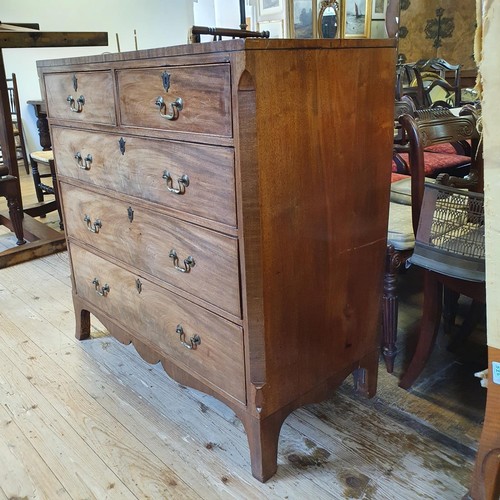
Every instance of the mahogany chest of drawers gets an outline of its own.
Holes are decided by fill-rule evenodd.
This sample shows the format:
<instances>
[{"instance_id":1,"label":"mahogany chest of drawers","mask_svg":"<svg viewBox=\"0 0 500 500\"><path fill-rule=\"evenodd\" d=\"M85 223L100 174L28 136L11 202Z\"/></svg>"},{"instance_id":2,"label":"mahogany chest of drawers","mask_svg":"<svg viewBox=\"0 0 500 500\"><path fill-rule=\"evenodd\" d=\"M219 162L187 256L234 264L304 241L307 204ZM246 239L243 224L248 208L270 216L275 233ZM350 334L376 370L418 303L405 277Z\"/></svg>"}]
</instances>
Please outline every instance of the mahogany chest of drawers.
<instances>
[{"instance_id":1,"label":"mahogany chest of drawers","mask_svg":"<svg viewBox=\"0 0 500 500\"><path fill-rule=\"evenodd\" d=\"M144 360L160 363L175 380L215 396L231 407L242 421L248 434L253 476L264 482L275 473L279 431L286 416L300 405L328 398L345 377L353 371L359 390L373 396L376 386L381 289L386 241L392 142L394 51L392 40L254 40L246 39L174 47L126 53L39 62L38 67L46 99L72 269L73 291L78 339L88 338L91 312L122 342L132 342Z\"/></svg>"}]
</instances>

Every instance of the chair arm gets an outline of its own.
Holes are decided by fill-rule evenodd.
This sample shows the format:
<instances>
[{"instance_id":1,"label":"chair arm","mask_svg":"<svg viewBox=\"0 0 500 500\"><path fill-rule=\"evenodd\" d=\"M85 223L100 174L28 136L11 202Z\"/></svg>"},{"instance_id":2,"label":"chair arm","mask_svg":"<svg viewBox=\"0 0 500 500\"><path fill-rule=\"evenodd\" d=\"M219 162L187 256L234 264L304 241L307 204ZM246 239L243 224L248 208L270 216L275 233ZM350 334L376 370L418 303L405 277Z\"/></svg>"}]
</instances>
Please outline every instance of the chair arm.
<instances>
[{"instance_id":1,"label":"chair arm","mask_svg":"<svg viewBox=\"0 0 500 500\"><path fill-rule=\"evenodd\" d=\"M457 188L473 188L477 186L479 182L479 175L475 170L471 170L469 174L462 178L450 175L446 173L439 174L436 180L436 184Z\"/></svg>"}]
</instances>

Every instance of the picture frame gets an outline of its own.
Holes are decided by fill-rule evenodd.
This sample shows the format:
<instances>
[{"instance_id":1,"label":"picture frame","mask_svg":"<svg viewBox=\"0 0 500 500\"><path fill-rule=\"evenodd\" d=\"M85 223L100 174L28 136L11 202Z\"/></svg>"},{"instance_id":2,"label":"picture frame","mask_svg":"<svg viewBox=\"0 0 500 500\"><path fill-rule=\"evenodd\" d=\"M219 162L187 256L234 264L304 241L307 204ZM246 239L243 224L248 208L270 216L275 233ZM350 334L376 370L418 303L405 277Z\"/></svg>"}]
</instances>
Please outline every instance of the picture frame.
<instances>
[{"instance_id":1,"label":"picture frame","mask_svg":"<svg viewBox=\"0 0 500 500\"><path fill-rule=\"evenodd\" d=\"M279 20L261 21L258 24L258 31L262 32L263 31L269 31L270 35L269 38L285 38L284 23L284 19Z\"/></svg>"},{"instance_id":2,"label":"picture frame","mask_svg":"<svg viewBox=\"0 0 500 500\"><path fill-rule=\"evenodd\" d=\"M259 20L263 20L275 17L280 15L283 17L283 0L258 0Z\"/></svg>"},{"instance_id":3,"label":"picture frame","mask_svg":"<svg viewBox=\"0 0 500 500\"><path fill-rule=\"evenodd\" d=\"M292 38L315 38L317 35L317 5L316 0L288 0L288 35Z\"/></svg>"},{"instance_id":4,"label":"picture frame","mask_svg":"<svg viewBox=\"0 0 500 500\"><path fill-rule=\"evenodd\" d=\"M370 36L372 5L371 0L342 0L343 21L344 19L343 34L343 38L369 38Z\"/></svg>"},{"instance_id":5,"label":"picture frame","mask_svg":"<svg viewBox=\"0 0 500 500\"><path fill-rule=\"evenodd\" d=\"M372 3L379 0L287 0L287 35L291 38L317 38L327 37L323 24L325 11L329 7L328 15L332 17L331 11L336 10L336 19L329 19L337 25L332 36L336 38L370 38L372 21ZM378 3L376 8L384 10L383 14L385 17L385 9L389 0L382 0L382 4Z\"/></svg>"},{"instance_id":6,"label":"picture frame","mask_svg":"<svg viewBox=\"0 0 500 500\"><path fill-rule=\"evenodd\" d=\"M386 12L387 8L388 0L372 0L372 20L384 20L386 16Z\"/></svg>"}]
</instances>

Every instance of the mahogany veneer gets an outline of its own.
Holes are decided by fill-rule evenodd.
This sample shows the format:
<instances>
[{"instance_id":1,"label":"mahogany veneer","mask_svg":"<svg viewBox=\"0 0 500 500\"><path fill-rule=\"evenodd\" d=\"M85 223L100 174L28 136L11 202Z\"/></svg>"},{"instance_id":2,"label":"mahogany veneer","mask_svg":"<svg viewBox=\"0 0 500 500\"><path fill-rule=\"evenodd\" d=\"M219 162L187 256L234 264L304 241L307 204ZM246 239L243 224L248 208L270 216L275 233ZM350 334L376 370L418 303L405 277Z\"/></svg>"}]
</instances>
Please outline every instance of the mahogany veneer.
<instances>
[{"instance_id":1,"label":"mahogany veneer","mask_svg":"<svg viewBox=\"0 0 500 500\"><path fill-rule=\"evenodd\" d=\"M231 407L242 421L248 434L253 475L263 482L275 473L279 432L285 417L298 406L327 398L350 372L354 372L359 390L372 396L376 390L381 292L386 243L393 130L393 83L395 52L392 40L256 40L246 39L37 63L45 90L71 261L78 339L89 337L90 313L96 315L119 340L132 343L148 362L160 362L174 379L215 396Z\"/></svg>"}]
</instances>

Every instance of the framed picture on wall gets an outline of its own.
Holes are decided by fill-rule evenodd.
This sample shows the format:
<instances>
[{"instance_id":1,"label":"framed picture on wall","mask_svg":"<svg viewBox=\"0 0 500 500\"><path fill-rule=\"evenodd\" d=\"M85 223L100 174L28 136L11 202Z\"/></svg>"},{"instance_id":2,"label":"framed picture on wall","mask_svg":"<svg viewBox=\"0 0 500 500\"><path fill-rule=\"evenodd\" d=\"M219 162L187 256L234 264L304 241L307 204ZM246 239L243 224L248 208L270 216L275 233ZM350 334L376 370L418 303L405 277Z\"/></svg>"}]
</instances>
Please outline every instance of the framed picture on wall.
<instances>
[{"instance_id":1,"label":"framed picture on wall","mask_svg":"<svg viewBox=\"0 0 500 500\"><path fill-rule=\"evenodd\" d=\"M283 0L258 0L259 12L259 19L264 19L278 16L283 14Z\"/></svg>"},{"instance_id":2,"label":"framed picture on wall","mask_svg":"<svg viewBox=\"0 0 500 500\"><path fill-rule=\"evenodd\" d=\"M344 36L347 38L370 38L371 12L371 0L345 0L343 3L344 17L345 21L344 30Z\"/></svg>"},{"instance_id":3,"label":"framed picture on wall","mask_svg":"<svg viewBox=\"0 0 500 500\"><path fill-rule=\"evenodd\" d=\"M317 28L316 24L317 14L316 2L312 0L289 0L289 35L294 38L312 38L316 36Z\"/></svg>"},{"instance_id":4,"label":"framed picture on wall","mask_svg":"<svg viewBox=\"0 0 500 500\"><path fill-rule=\"evenodd\" d=\"M372 0L372 20L381 20L385 19L385 15L387 8L387 0Z\"/></svg>"},{"instance_id":5,"label":"framed picture on wall","mask_svg":"<svg viewBox=\"0 0 500 500\"><path fill-rule=\"evenodd\" d=\"M284 38L284 20L282 19L280 20L262 21L258 23L258 31L269 31L270 35L270 38Z\"/></svg>"}]
</instances>

